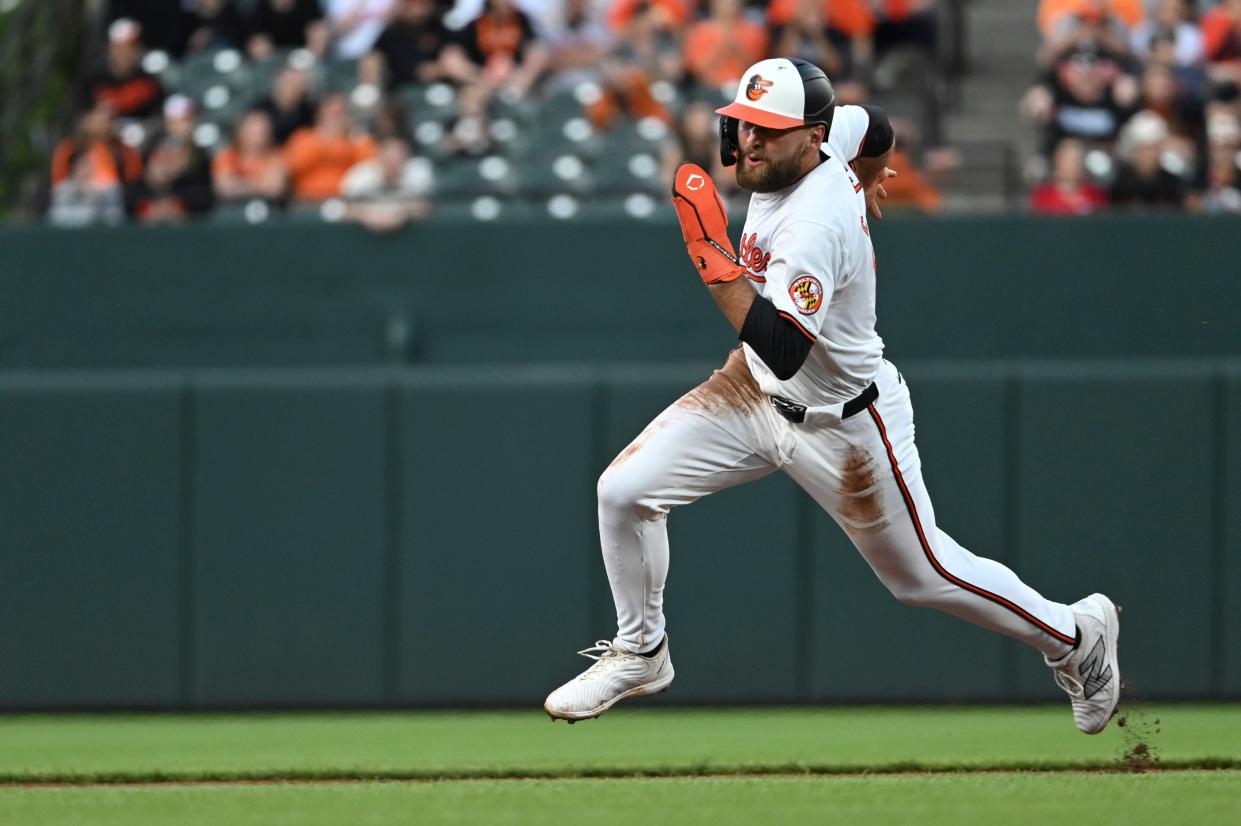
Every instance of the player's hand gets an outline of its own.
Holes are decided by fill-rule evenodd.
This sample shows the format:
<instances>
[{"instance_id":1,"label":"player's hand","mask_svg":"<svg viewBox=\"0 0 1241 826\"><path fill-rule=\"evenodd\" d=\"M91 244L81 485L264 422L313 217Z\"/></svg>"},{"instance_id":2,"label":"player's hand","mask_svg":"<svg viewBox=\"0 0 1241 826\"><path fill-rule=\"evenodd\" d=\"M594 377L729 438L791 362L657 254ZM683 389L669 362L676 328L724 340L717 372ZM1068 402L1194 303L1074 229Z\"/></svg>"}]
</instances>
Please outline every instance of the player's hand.
<instances>
[{"instance_id":1,"label":"player's hand","mask_svg":"<svg viewBox=\"0 0 1241 826\"><path fill-rule=\"evenodd\" d=\"M696 164L680 165L675 174L672 191L672 199L690 257L705 284L714 284L733 280L744 274L727 233L728 221L726 209L715 185L708 173Z\"/></svg>"},{"instance_id":2,"label":"player's hand","mask_svg":"<svg viewBox=\"0 0 1241 826\"><path fill-rule=\"evenodd\" d=\"M878 201L888 197L883 183L886 179L897 176L897 171L885 166L865 187L866 198L868 214L875 219L882 219L882 213Z\"/></svg>"}]
</instances>

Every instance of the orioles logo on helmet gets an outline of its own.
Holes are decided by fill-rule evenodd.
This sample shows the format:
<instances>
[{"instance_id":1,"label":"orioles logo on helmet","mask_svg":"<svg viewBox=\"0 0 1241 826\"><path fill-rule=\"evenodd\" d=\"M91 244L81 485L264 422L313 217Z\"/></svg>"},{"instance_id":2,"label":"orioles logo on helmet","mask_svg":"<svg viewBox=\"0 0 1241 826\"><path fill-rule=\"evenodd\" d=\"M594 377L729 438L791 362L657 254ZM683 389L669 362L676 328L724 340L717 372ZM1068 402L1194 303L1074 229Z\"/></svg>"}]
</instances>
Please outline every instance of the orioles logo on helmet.
<instances>
[{"instance_id":1,"label":"orioles logo on helmet","mask_svg":"<svg viewBox=\"0 0 1241 826\"><path fill-rule=\"evenodd\" d=\"M749 80L746 89L746 95L749 100L753 101L757 101L768 92L774 82L763 79L760 74L754 74Z\"/></svg>"}]
</instances>

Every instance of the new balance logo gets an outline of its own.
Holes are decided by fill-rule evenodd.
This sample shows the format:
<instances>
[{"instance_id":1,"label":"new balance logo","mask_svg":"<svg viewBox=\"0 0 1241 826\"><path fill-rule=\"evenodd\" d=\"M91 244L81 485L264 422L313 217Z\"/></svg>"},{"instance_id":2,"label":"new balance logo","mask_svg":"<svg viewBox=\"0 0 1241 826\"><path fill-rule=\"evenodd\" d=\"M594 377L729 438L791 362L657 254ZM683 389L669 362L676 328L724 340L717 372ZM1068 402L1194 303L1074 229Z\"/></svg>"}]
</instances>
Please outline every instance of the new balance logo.
<instances>
[{"instance_id":1,"label":"new balance logo","mask_svg":"<svg viewBox=\"0 0 1241 826\"><path fill-rule=\"evenodd\" d=\"M1105 666L1106 654L1104 640L1101 636L1089 653L1082 661L1079 667L1084 699L1089 699L1108 684L1112 677L1112 670L1110 666Z\"/></svg>"}]
</instances>

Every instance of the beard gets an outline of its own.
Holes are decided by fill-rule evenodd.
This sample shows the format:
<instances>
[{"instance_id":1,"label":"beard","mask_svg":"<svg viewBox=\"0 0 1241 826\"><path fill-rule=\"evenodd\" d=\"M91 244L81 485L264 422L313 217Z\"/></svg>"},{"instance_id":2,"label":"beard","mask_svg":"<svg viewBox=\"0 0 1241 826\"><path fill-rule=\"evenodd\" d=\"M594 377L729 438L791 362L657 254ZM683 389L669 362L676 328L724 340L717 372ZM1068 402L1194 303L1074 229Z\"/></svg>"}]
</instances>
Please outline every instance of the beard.
<instances>
[{"instance_id":1,"label":"beard","mask_svg":"<svg viewBox=\"0 0 1241 826\"><path fill-rule=\"evenodd\" d=\"M780 161L774 160L768 157L762 159L767 162L762 166L757 168L746 166L744 154L739 160L736 169L736 181L742 189L757 193L766 193L781 190L793 184L802 176L800 158L794 157Z\"/></svg>"}]
</instances>

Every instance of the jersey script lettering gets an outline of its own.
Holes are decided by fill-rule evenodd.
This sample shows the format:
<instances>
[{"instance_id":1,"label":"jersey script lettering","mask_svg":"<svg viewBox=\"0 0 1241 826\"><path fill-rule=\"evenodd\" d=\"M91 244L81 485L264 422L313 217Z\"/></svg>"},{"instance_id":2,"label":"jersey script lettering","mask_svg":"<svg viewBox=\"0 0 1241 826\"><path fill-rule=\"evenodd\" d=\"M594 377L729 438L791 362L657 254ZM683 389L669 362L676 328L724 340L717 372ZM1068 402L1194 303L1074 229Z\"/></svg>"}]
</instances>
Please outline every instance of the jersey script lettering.
<instances>
[{"instance_id":1,"label":"jersey script lettering","mask_svg":"<svg viewBox=\"0 0 1241 826\"><path fill-rule=\"evenodd\" d=\"M747 235L743 234L739 256L741 263L755 273L760 273L767 269L771 256L771 252L766 252L756 244L757 232Z\"/></svg>"}]
</instances>

